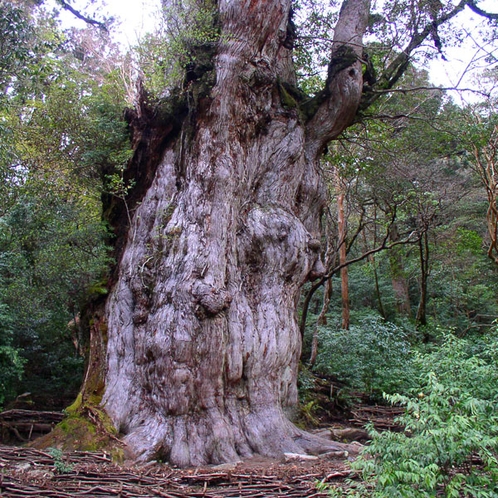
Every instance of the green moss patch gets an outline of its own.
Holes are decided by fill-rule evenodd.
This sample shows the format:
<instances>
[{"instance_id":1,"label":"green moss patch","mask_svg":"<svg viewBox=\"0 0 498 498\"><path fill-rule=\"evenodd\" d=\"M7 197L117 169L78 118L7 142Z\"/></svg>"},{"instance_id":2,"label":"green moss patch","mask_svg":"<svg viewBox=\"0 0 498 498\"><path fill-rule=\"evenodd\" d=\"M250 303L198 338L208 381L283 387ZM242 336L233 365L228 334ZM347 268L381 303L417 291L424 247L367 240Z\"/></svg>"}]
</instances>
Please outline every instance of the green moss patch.
<instances>
[{"instance_id":1,"label":"green moss patch","mask_svg":"<svg viewBox=\"0 0 498 498\"><path fill-rule=\"evenodd\" d=\"M52 432L34 441L30 446L40 449L45 449L51 447L60 449L64 451L105 451L111 454L116 461L124 461L124 444L118 439L116 430L111 420L104 411L96 405L84 402L81 393L75 401L65 412L69 415L56 426Z\"/></svg>"}]
</instances>

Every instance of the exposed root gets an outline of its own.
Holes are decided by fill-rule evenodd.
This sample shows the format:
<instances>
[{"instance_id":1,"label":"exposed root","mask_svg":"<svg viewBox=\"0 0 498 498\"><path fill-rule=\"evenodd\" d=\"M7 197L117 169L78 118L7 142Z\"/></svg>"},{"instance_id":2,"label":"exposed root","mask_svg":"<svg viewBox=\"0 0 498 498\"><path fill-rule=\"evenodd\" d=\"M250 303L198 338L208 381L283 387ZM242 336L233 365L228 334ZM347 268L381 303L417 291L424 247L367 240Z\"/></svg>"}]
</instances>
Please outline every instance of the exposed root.
<instances>
[{"instance_id":1,"label":"exposed root","mask_svg":"<svg viewBox=\"0 0 498 498\"><path fill-rule=\"evenodd\" d=\"M351 454L358 454L358 445L335 442L299 429L286 419L281 410L271 409L263 412L246 415L242 426L232 425L227 422L227 417L207 412L202 416L194 415L166 418L148 417L146 422L130 431L123 439L130 451L129 458L135 461L142 462L158 459L180 467L192 467L211 464L220 465L245 460L256 455L263 457L282 459L285 453L316 455L333 454L337 457L347 458Z\"/></svg>"}]
</instances>

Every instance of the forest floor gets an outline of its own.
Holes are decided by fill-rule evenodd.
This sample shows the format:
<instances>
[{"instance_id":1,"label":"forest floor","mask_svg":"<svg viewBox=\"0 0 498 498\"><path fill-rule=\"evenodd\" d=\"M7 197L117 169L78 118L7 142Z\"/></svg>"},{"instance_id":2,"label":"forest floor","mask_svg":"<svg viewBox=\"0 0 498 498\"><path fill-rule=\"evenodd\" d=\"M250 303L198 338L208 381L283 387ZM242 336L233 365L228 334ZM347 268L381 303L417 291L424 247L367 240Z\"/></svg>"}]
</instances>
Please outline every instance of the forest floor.
<instances>
[{"instance_id":1,"label":"forest floor","mask_svg":"<svg viewBox=\"0 0 498 498\"><path fill-rule=\"evenodd\" d=\"M185 469L178 469L156 461L141 466L114 463L108 454L101 452L63 452L36 449L25 443L35 437L34 431L55 425L63 417L62 412L40 412L15 409L0 413L0 498L35 497L71 498L82 497L114 497L118 498L147 497L261 498L276 496L294 498L327 497L327 487L348 487L348 480L358 478L351 469L348 462L354 455L331 454L308 459L304 456L290 455L281 459L256 457L234 464ZM401 410L390 407L360 403L347 410L337 409L328 397L315 392L321 409L308 414L301 422L305 425L319 427L312 430L323 437L349 443L358 453L369 437L363 427L371 421L378 430L398 430L394 420Z\"/></svg>"},{"instance_id":2,"label":"forest floor","mask_svg":"<svg viewBox=\"0 0 498 498\"><path fill-rule=\"evenodd\" d=\"M86 452L76 452L55 453L50 450L39 450L24 446L1 445L0 450L0 498L35 497L71 498L80 497L166 497L170 498L191 497L217 498L240 497L327 497L325 486L347 488L347 480L355 477L348 464L348 457L341 455L331 455L308 459L289 455L284 459L273 459L256 457L234 464L187 469L179 469L155 462L144 465L117 465L106 453ZM361 449L367 435L362 427L368 419L380 428L392 428L396 411L383 406L357 406L342 417L326 420L320 417L321 435L343 440Z\"/></svg>"},{"instance_id":3,"label":"forest floor","mask_svg":"<svg viewBox=\"0 0 498 498\"><path fill-rule=\"evenodd\" d=\"M170 498L191 497L220 498L235 497L326 497L328 493L319 490L319 483L339 484L352 474L345 460L322 460L286 462L257 457L237 464L180 470L156 462L142 466L116 465L103 453L74 452L54 461L54 457L48 452L26 448L0 447L0 497L49 497L58 498L81 497L166 497Z\"/></svg>"}]
</instances>

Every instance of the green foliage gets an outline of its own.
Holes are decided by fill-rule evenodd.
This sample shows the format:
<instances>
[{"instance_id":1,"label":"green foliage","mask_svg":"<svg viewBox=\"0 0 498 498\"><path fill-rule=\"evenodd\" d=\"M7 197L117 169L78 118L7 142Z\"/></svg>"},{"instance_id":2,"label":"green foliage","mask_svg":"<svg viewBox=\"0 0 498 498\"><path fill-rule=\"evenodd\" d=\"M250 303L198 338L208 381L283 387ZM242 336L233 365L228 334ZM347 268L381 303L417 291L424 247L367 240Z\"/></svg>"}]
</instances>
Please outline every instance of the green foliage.
<instances>
[{"instance_id":1,"label":"green foliage","mask_svg":"<svg viewBox=\"0 0 498 498\"><path fill-rule=\"evenodd\" d=\"M495 497L498 491L498 396L496 390L498 379L498 336L470 341L447 335L442 345L430 352L418 354L415 363L422 374L418 385L411 396L393 395L386 396L391 403L406 407L406 413L399 420L406 428L404 433L377 432L371 428L372 443L365 451L365 455L353 464L354 468L362 471L364 479L376 487L371 496L384 497L430 497L443 495L449 497L469 496L478 497Z\"/></svg>"},{"instance_id":2,"label":"green foliage","mask_svg":"<svg viewBox=\"0 0 498 498\"><path fill-rule=\"evenodd\" d=\"M49 455L54 459L54 468L58 474L64 474L69 473L73 470L74 466L64 461L64 455L61 449L55 448L49 448L48 451Z\"/></svg>"},{"instance_id":3,"label":"green foliage","mask_svg":"<svg viewBox=\"0 0 498 498\"><path fill-rule=\"evenodd\" d=\"M172 2L170 6L166 1L162 14L162 21L156 31L148 34L141 40L136 49L137 62L147 91L154 97L167 97L174 88L180 88L190 80L198 79L213 67L211 59L220 37L216 6L213 1L187 0L179 2Z\"/></svg>"},{"instance_id":4,"label":"green foliage","mask_svg":"<svg viewBox=\"0 0 498 498\"><path fill-rule=\"evenodd\" d=\"M17 348L13 347L13 331L14 333L13 315L5 304L0 303L0 409L6 398L12 397L15 393L13 387L17 381L22 377L24 362Z\"/></svg>"},{"instance_id":5,"label":"green foliage","mask_svg":"<svg viewBox=\"0 0 498 498\"><path fill-rule=\"evenodd\" d=\"M0 214L13 196L9 185L22 183L22 172L19 162L19 143L17 133L20 123L29 113L24 113L26 102L31 101L45 81L45 77L51 72L51 60L47 55L54 46L55 41L45 35L49 21L36 23L28 11L12 3L1 0L0 5ZM41 62L45 57L46 63Z\"/></svg>"},{"instance_id":6,"label":"green foliage","mask_svg":"<svg viewBox=\"0 0 498 498\"><path fill-rule=\"evenodd\" d=\"M386 254L381 254L376 257L375 261L367 262L362 265L353 265L348 271L350 286L349 294L351 303L356 312L361 314L363 311L368 314L370 309L378 309L379 305L379 297L376 292L379 291L386 319L394 321L396 314L396 302L392 286L392 282L389 276L391 270L389 265L389 261ZM378 282L378 290L375 284L375 276L374 272L377 272Z\"/></svg>"},{"instance_id":7,"label":"green foliage","mask_svg":"<svg viewBox=\"0 0 498 498\"><path fill-rule=\"evenodd\" d=\"M459 227L455 230L449 228L444 235L444 240L433 249L433 263L431 273L431 278L429 306L434 321L446 327L454 328L460 334L478 331L483 332L490 328L494 319L498 316L498 304L496 298L497 273L493 263L487 258L482 246L482 236L473 228ZM471 225L477 225L477 219ZM469 208L466 214L472 213Z\"/></svg>"},{"instance_id":8,"label":"green foliage","mask_svg":"<svg viewBox=\"0 0 498 498\"><path fill-rule=\"evenodd\" d=\"M76 322L80 309L93 295L105 292L107 271L110 261L106 242L110 237L101 219L102 180L108 175L123 169L131 154L127 126L123 119L123 109L126 104L125 89L120 78L124 60L103 32L90 29L61 32L52 18L39 9L18 8L0 1L0 12L13 14L5 19L15 27L0 34L0 49L5 51L0 70L0 85L7 91L0 95L0 190L0 305L11 321L4 320L0 338L1 399L7 401L20 392L31 391L35 397L42 392L58 403L66 403L78 389L82 375L86 337ZM19 375L24 369L24 377L19 381Z\"/></svg>"},{"instance_id":9,"label":"green foliage","mask_svg":"<svg viewBox=\"0 0 498 498\"><path fill-rule=\"evenodd\" d=\"M8 309L15 324L15 334L12 338L12 345L19 349L25 362L26 378L20 383L11 378L11 389L16 387L24 391L52 393L59 398L77 388L80 381L83 362L72 342L80 342L80 352L83 345L83 337L75 330L69 330L68 324L75 316L88 297L88 290L104 271L107 265L106 247L103 242L104 230L98 219L91 219L83 207L54 198L46 192L40 199L23 197L1 218L0 241L1 274L0 299Z\"/></svg>"},{"instance_id":10,"label":"green foliage","mask_svg":"<svg viewBox=\"0 0 498 498\"><path fill-rule=\"evenodd\" d=\"M7 84L14 74L22 70L29 56L29 51L28 46L32 33L31 27L23 15L23 11L9 2L3 1L0 4L0 33L1 39L0 50L0 79L2 86Z\"/></svg>"},{"instance_id":11,"label":"green foliage","mask_svg":"<svg viewBox=\"0 0 498 498\"><path fill-rule=\"evenodd\" d=\"M312 373L305 365L301 365L299 370L298 381L298 385L300 397L300 402L305 402L309 400L309 396L312 396L315 388L315 378Z\"/></svg>"},{"instance_id":12,"label":"green foliage","mask_svg":"<svg viewBox=\"0 0 498 498\"><path fill-rule=\"evenodd\" d=\"M319 335L320 348L315 367L316 371L323 374L330 375L345 383L352 390L359 390L375 397L381 397L383 392L393 393L400 389L407 389L412 381L413 370L411 348L408 336L404 329L392 323L387 322L377 315L372 313L360 319L358 324L352 324L349 330L331 327L321 327Z\"/></svg>"},{"instance_id":13,"label":"green foliage","mask_svg":"<svg viewBox=\"0 0 498 498\"><path fill-rule=\"evenodd\" d=\"M457 244L455 249L459 254L463 254L467 251L474 255L478 255L482 253L483 239L475 230L470 230L463 227L457 227Z\"/></svg>"},{"instance_id":14,"label":"green foliage","mask_svg":"<svg viewBox=\"0 0 498 498\"><path fill-rule=\"evenodd\" d=\"M35 175L33 179L39 178L41 173L46 174L41 180L50 184L52 190L57 189L69 190L72 186L76 193L91 189L94 197L100 185L102 173L119 167L126 163L131 153L127 128L122 116L122 110L125 104L123 92L117 93L112 78L100 85L95 85L93 79L79 76L71 71L69 74L61 75L58 81L48 88L43 101L32 102L27 110L30 114L30 119L19 128L18 157ZM50 178L47 174L55 169L59 172L59 176Z\"/></svg>"},{"instance_id":15,"label":"green foliage","mask_svg":"<svg viewBox=\"0 0 498 498\"><path fill-rule=\"evenodd\" d=\"M27 7L23 7L4 0L0 0L0 88L2 92L0 96L0 103L20 93L33 95L40 86L45 83L44 78L50 75L53 68L50 60L45 57L60 41L53 30L54 23L50 16L41 18L36 21Z\"/></svg>"}]
</instances>

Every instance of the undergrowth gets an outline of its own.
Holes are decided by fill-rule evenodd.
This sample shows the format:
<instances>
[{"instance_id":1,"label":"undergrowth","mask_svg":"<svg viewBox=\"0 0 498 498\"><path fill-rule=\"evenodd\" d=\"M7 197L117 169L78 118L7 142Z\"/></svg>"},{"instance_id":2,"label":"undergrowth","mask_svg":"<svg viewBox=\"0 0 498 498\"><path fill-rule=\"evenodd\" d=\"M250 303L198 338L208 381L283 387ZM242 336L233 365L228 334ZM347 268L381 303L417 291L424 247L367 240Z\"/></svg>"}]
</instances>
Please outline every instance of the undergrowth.
<instances>
[{"instance_id":1,"label":"undergrowth","mask_svg":"<svg viewBox=\"0 0 498 498\"><path fill-rule=\"evenodd\" d=\"M398 419L405 428L405 432L397 433L387 431L381 433L369 426L371 443L351 466L362 476L362 483L351 481L349 490L329 489L330 496L404 498L417 498L443 496L450 498L465 497L494 498L498 496L498 379L498 340L496 335L471 340L458 338L448 333L442 344L433 351L414 354L414 365L420 374L418 386L405 394L385 395L385 399L391 404L405 407L405 413Z\"/></svg>"},{"instance_id":2,"label":"undergrowth","mask_svg":"<svg viewBox=\"0 0 498 498\"><path fill-rule=\"evenodd\" d=\"M332 326L324 326L320 328L319 335L320 348L314 371L319 374L329 375L341 382L345 387L344 391L360 391L374 400L382 399L383 392L391 393L405 391L414 385L416 381L412 360L413 356L409 333L402 327L386 321L377 314L371 313L360 318L357 323L353 323L348 330Z\"/></svg>"}]
</instances>

